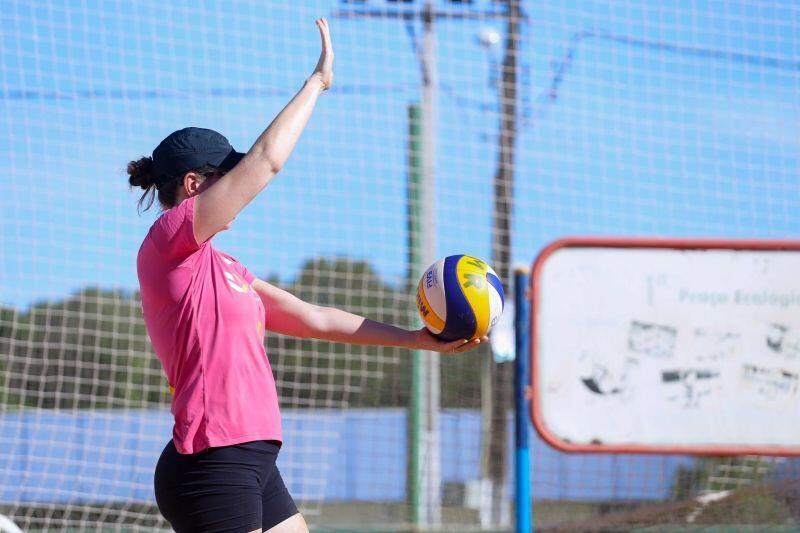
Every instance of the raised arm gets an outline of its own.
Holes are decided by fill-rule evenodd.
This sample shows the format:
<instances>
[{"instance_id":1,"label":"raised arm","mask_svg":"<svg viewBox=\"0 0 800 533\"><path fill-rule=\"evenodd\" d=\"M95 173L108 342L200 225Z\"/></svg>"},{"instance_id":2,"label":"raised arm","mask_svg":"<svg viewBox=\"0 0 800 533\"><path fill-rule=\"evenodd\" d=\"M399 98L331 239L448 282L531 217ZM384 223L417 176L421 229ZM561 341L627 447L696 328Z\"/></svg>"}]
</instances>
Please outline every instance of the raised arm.
<instances>
[{"instance_id":1,"label":"raised arm","mask_svg":"<svg viewBox=\"0 0 800 533\"><path fill-rule=\"evenodd\" d=\"M283 334L303 338L313 338L337 342L365 345L395 346L416 349L455 353L471 349L487 338L472 341L458 340L451 342L443 342L428 333L425 328L418 330L406 330L378 322L335 308L317 306L301 300L289 293L257 278L253 283L253 287L259 295L266 309L266 329Z\"/></svg>"},{"instance_id":2,"label":"raised arm","mask_svg":"<svg viewBox=\"0 0 800 533\"><path fill-rule=\"evenodd\" d=\"M194 233L198 243L204 242L226 226L270 181L288 159L309 119L320 94L331 86L333 79L332 63L333 53L327 21L319 18L316 22L320 34L322 51L315 69L302 88L283 109L260 136L241 161L229 172L197 196L194 208Z\"/></svg>"}]
</instances>

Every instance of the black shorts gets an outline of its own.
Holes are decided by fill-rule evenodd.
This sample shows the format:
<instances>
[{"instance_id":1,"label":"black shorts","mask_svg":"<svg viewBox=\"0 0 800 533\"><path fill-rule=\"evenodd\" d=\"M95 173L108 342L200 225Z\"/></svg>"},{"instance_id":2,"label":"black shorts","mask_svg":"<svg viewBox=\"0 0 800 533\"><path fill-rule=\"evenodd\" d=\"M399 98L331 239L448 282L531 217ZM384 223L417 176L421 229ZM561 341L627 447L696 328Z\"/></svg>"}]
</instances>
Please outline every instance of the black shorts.
<instances>
[{"instance_id":1,"label":"black shorts","mask_svg":"<svg viewBox=\"0 0 800 533\"><path fill-rule=\"evenodd\" d=\"M271 441L257 441L205 450L196 454L185 455L178 453L171 439L164 449L156 467L154 479L156 501L160 511L176 532L217 532L246 533L260 528L265 531L297 513L297 508L286 487L276 466L279 444Z\"/></svg>"}]
</instances>

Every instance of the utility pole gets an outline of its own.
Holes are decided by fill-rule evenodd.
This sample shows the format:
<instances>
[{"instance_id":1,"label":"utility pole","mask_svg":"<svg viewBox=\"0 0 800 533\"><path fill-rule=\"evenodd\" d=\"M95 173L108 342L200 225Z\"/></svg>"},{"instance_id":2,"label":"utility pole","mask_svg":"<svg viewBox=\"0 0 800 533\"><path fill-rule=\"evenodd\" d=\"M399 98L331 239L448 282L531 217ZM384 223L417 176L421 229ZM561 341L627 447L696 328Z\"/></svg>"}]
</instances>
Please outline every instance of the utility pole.
<instances>
[{"instance_id":1,"label":"utility pole","mask_svg":"<svg viewBox=\"0 0 800 533\"><path fill-rule=\"evenodd\" d=\"M506 33L500 85L500 120L497 167L494 180L494 199L492 245L492 265L505 285L506 294L510 294L511 265L511 231L513 211L513 193L515 150L517 131L517 62L521 17L520 0L506 0ZM481 454L481 475L490 480L491 492L491 517L482 517L482 522L495 523L508 521L507 510L503 508L506 475L507 451L507 415L512 404L513 366L511 362L495 363L491 357L484 361L484 371L482 377L482 406L484 426ZM524 353L515 355L524 358Z\"/></svg>"},{"instance_id":2,"label":"utility pole","mask_svg":"<svg viewBox=\"0 0 800 533\"><path fill-rule=\"evenodd\" d=\"M436 258L435 227L435 199L437 104L438 75L436 60L436 45L434 22L441 14L434 10L432 0L425 0L423 9L414 11L402 10L394 11L352 7L335 12L334 16L346 18L393 18L405 20L414 40L412 44L419 60L422 84L420 105L412 105L409 109L409 224L409 286L415 288L415 280ZM411 376L412 380L409 410L408 499L410 522L422 530L441 523L441 444L439 423L440 403L440 357L438 353L414 351L412 355ZM422 23L422 40L417 43L411 24L416 20ZM425 221L425 232L420 221Z\"/></svg>"},{"instance_id":3,"label":"utility pole","mask_svg":"<svg viewBox=\"0 0 800 533\"><path fill-rule=\"evenodd\" d=\"M344 8L334 12L332 16L343 18L389 18L405 21L420 67L422 84L420 105L409 107L409 276L419 276L435 259L435 195L438 70L436 60L435 22L440 19L454 20L467 19L480 20L497 17L497 12L483 13L465 9L459 0L451 0L452 10L435 10L432 0L425 0L421 9L387 9L385 5L378 9L368 7L367 2L351 3L343 0ZM414 351L412 355L412 391L409 409L409 447L408 500L411 523L418 529L425 529L441 523L441 495L442 491L439 423L440 401L440 362L438 353ZM414 32L413 22L421 22L423 35L419 43ZM425 220L426 231L421 231L420 220ZM416 280L410 277L409 285L414 288ZM501 457L504 462L506 454L503 447ZM507 433L503 425L503 439Z\"/></svg>"}]
</instances>

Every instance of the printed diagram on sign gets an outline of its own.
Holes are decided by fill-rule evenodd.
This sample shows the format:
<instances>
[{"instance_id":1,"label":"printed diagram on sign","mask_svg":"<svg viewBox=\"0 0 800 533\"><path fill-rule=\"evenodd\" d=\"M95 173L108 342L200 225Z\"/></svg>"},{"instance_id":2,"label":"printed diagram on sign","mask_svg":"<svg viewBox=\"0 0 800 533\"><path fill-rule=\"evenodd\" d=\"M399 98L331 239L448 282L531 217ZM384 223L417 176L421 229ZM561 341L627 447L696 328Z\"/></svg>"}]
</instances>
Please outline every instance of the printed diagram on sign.
<instances>
[{"instance_id":1,"label":"printed diagram on sign","mask_svg":"<svg viewBox=\"0 0 800 533\"><path fill-rule=\"evenodd\" d=\"M717 363L737 358L739 355L742 339L741 334L725 331L717 331L700 328L693 329L691 347L693 354L693 359L699 362Z\"/></svg>"},{"instance_id":2,"label":"printed diagram on sign","mask_svg":"<svg viewBox=\"0 0 800 533\"><path fill-rule=\"evenodd\" d=\"M630 380L630 374L639 364L641 355L645 355L657 358L671 358L674 352L677 334L675 328L654 324L650 324L633 320L628 337L627 345L629 353L625 354L621 364L615 364L611 358L593 356L588 352L583 352L579 358L585 369L581 376L581 380L586 389L597 395L608 396L618 396L624 394L629 388L635 386Z\"/></svg>"},{"instance_id":3,"label":"printed diagram on sign","mask_svg":"<svg viewBox=\"0 0 800 533\"><path fill-rule=\"evenodd\" d=\"M639 354L647 355L659 358L671 358L674 354L677 336L677 330L673 327L655 324L650 324L634 320L631 324L628 340L629 349L633 352Z\"/></svg>"},{"instance_id":4,"label":"printed diagram on sign","mask_svg":"<svg viewBox=\"0 0 800 533\"><path fill-rule=\"evenodd\" d=\"M701 327L680 331L677 326L632 319L628 330L626 350L613 357L588 350L581 351L579 358L582 370L580 380L585 390L596 396L621 398L637 395L637 387L645 386L642 379L662 387L664 402L691 409L701 407L711 399L725 393L723 389L737 390L745 403L758 404L765 402L794 401L800 387L800 374L789 365L800 357L800 334L788 326L774 323L767 325L765 334L752 337L749 345L740 332ZM774 356L781 356L783 365L776 367Z\"/></svg>"},{"instance_id":5,"label":"printed diagram on sign","mask_svg":"<svg viewBox=\"0 0 800 533\"><path fill-rule=\"evenodd\" d=\"M670 402L678 402L684 407L691 408L698 407L703 399L721 390L722 386L720 379L720 373L709 369L682 369L680 370L668 370L662 371L661 380L665 387L666 399Z\"/></svg>"},{"instance_id":6,"label":"printed diagram on sign","mask_svg":"<svg viewBox=\"0 0 800 533\"><path fill-rule=\"evenodd\" d=\"M787 370L761 367L749 364L745 364L742 368L741 379L744 385L745 390L749 389L754 391L764 399L771 401L780 400L791 401L796 397L798 388L798 374Z\"/></svg>"},{"instance_id":7,"label":"printed diagram on sign","mask_svg":"<svg viewBox=\"0 0 800 533\"><path fill-rule=\"evenodd\" d=\"M637 370L644 358L655 359L659 360L672 358L676 347L677 331L674 327L643 322L634 320L631 324L627 339L627 351L622 358L599 357L588 351L583 352L579 358L585 371L581 374L581 381L586 389L597 395L606 396L621 396L628 392L634 391L637 385L631 378L631 374ZM621 360L616 364L614 359Z\"/></svg>"},{"instance_id":8,"label":"printed diagram on sign","mask_svg":"<svg viewBox=\"0 0 800 533\"><path fill-rule=\"evenodd\" d=\"M768 325L768 330L766 336L766 346L772 353L782 355L790 359L797 359L800 354L800 334L796 331L785 325L773 323Z\"/></svg>"},{"instance_id":9,"label":"printed diagram on sign","mask_svg":"<svg viewBox=\"0 0 800 533\"><path fill-rule=\"evenodd\" d=\"M581 378L582 382L586 388L595 394L604 396L609 395L620 395L626 392L629 380L628 376L632 366L638 364L633 358L626 358L621 368L614 368L608 365L597 362L590 363L588 370L584 372ZM582 360L587 361L587 357L585 353Z\"/></svg>"},{"instance_id":10,"label":"printed diagram on sign","mask_svg":"<svg viewBox=\"0 0 800 533\"><path fill-rule=\"evenodd\" d=\"M721 390L720 373L708 368L669 368L661 370L660 382L664 389L664 396L667 402L676 402L686 408L697 407L703 399ZM676 359L676 349L678 342L678 331L677 327L634 320L631 323L628 340L629 349L638 356L665 361L672 361ZM709 358L717 360L725 350L724 345L727 340L736 336L726 333L711 333L701 329L695 329L692 333L692 346L695 352L693 359L700 361Z\"/></svg>"}]
</instances>

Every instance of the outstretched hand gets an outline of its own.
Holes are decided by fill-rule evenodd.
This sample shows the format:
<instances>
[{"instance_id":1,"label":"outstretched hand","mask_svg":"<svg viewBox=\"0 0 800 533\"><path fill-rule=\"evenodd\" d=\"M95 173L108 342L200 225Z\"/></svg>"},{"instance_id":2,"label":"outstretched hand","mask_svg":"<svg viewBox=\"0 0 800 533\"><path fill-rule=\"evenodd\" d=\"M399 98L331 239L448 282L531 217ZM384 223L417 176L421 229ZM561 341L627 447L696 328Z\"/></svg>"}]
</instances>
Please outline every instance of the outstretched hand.
<instances>
[{"instance_id":1,"label":"outstretched hand","mask_svg":"<svg viewBox=\"0 0 800 533\"><path fill-rule=\"evenodd\" d=\"M447 354L459 353L473 349L483 342L487 342L489 337L485 336L470 341L463 339L448 342L440 340L429 332L426 327L424 327L413 332L414 337L413 348L416 349L426 350L439 352Z\"/></svg>"},{"instance_id":2,"label":"outstretched hand","mask_svg":"<svg viewBox=\"0 0 800 533\"><path fill-rule=\"evenodd\" d=\"M312 76L318 78L321 82L324 90L328 89L332 86L333 80L333 70L332 68L334 56L328 23L325 18L320 18L315 21L319 31L321 40L321 51L319 59Z\"/></svg>"}]
</instances>

